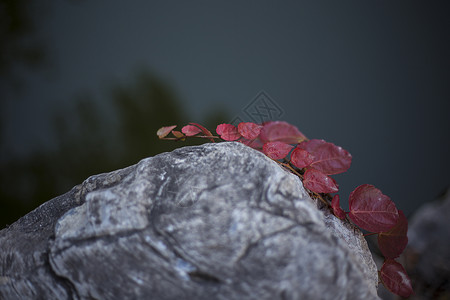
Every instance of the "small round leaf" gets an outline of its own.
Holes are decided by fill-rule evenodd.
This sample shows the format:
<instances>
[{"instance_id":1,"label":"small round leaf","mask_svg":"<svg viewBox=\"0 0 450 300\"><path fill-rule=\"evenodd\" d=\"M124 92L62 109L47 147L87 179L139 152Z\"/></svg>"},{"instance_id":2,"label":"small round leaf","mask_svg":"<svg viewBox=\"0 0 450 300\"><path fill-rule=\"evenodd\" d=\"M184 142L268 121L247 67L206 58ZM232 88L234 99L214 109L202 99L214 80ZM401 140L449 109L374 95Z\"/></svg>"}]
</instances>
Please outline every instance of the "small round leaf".
<instances>
[{"instance_id":1,"label":"small round leaf","mask_svg":"<svg viewBox=\"0 0 450 300\"><path fill-rule=\"evenodd\" d=\"M225 123L217 126L216 131L220 136L223 140L229 141L233 141L239 139L241 136L238 131L238 130L234 125L230 124L225 124Z\"/></svg>"},{"instance_id":2,"label":"small round leaf","mask_svg":"<svg viewBox=\"0 0 450 300\"><path fill-rule=\"evenodd\" d=\"M348 170L351 164L352 158L351 154L347 151L341 147L337 146L332 143L327 142L323 140L313 139L312 140L306 141L299 144L298 147L305 150L309 152L313 159L311 163L311 167L315 168L325 174L330 175L342 173Z\"/></svg>"},{"instance_id":3,"label":"small round leaf","mask_svg":"<svg viewBox=\"0 0 450 300\"><path fill-rule=\"evenodd\" d=\"M282 142L268 142L263 145L263 152L269 157L276 160L285 158L289 153L292 150L293 146Z\"/></svg>"},{"instance_id":4,"label":"small round leaf","mask_svg":"<svg viewBox=\"0 0 450 300\"><path fill-rule=\"evenodd\" d=\"M381 253L387 258L397 258L403 252L407 245L408 241L407 233L408 227L408 222L406 217L403 212L399 209L399 218L395 226L388 231L379 233L378 236L378 243Z\"/></svg>"},{"instance_id":5,"label":"small round leaf","mask_svg":"<svg viewBox=\"0 0 450 300\"><path fill-rule=\"evenodd\" d=\"M318 170L312 168L306 170L304 174L303 182L303 186L314 192L319 193L336 193L339 189L335 180L323 173Z\"/></svg>"},{"instance_id":6,"label":"small round leaf","mask_svg":"<svg viewBox=\"0 0 450 300\"><path fill-rule=\"evenodd\" d=\"M309 152L303 149L297 147L292 151L291 156L291 163L295 166L300 169L304 168L308 166L312 163L313 159L313 158L309 153Z\"/></svg>"},{"instance_id":7,"label":"small round leaf","mask_svg":"<svg viewBox=\"0 0 450 300\"><path fill-rule=\"evenodd\" d=\"M356 188L349 196L349 205L350 209L349 218L358 226L368 231L377 233L390 230L397 222L399 217L398 211L393 201L372 185L364 184Z\"/></svg>"},{"instance_id":8,"label":"small round leaf","mask_svg":"<svg viewBox=\"0 0 450 300\"><path fill-rule=\"evenodd\" d=\"M256 139L259 135L262 128L262 126L261 125L250 122L242 122L238 124L238 132L245 138L249 140L251 140Z\"/></svg>"},{"instance_id":9,"label":"small round leaf","mask_svg":"<svg viewBox=\"0 0 450 300\"><path fill-rule=\"evenodd\" d=\"M392 259L387 259L384 263L380 271L380 277L385 287L393 293L405 298L407 298L413 294L413 290L412 288L411 281L402 265L394 260Z\"/></svg>"},{"instance_id":10,"label":"small round leaf","mask_svg":"<svg viewBox=\"0 0 450 300\"><path fill-rule=\"evenodd\" d=\"M282 121L271 121L264 124L261 130L260 134L260 138L264 143L278 141L283 142L289 144L296 144L306 139L306 137L294 126L286 122Z\"/></svg>"},{"instance_id":11,"label":"small round leaf","mask_svg":"<svg viewBox=\"0 0 450 300\"><path fill-rule=\"evenodd\" d=\"M187 125L182 128L182 132L187 136L193 136L201 132L202 132L202 130L196 126L192 125Z\"/></svg>"}]
</instances>

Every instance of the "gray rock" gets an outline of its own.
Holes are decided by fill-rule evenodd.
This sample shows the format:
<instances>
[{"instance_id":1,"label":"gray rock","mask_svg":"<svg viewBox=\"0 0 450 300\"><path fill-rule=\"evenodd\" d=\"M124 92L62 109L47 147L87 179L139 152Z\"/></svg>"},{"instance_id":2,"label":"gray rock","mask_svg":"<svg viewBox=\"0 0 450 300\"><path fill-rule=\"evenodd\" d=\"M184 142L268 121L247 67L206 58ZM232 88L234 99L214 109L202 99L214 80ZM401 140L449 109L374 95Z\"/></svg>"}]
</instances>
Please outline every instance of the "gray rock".
<instances>
[{"instance_id":1,"label":"gray rock","mask_svg":"<svg viewBox=\"0 0 450 300\"><path fill-rule=\"evenodd\" d=\"M419 208L413 216L409 226L408 235L409 242L404 257L405 265L413 283L415 294L412 299L450 299L450 221L448 216L450 215L450 190L449 188L442 198L428 203Z\"/></svg>"},{"instance_id":2,"label":"gray rock","mask_svg":"<svg viewBox=\"0 0 450 300\"><path fill-rule=\"evenodd\" d=\"M319 201L312 199L304 189L299 179L259 152L238 143L218 143L184 148L145 159L133 166L106 174L92 176L69 192L46 203L0 232L0 299L284 299L378 299L376 292L378 281L376 267L361 232L347 222L337 219Z\"/></svg>"}]
</instances>

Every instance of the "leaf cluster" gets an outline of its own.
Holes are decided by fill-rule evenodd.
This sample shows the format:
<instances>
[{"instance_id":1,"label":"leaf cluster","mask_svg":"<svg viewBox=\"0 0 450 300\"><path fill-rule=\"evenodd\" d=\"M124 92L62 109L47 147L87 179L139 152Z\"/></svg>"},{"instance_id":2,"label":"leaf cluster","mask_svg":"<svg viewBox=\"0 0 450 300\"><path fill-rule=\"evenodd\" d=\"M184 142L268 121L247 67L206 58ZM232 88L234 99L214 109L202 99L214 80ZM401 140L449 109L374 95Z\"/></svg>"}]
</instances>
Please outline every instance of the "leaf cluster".
<instances>
[{"instance_id":1,"label":"leaf cluster","mask_svg":"<svg viewBox=\"0 0 450 300\"><path fill-rule=\"evenodd\" d=\"M198 123L190 123L182 128L181 132L174 130L176 125L163 127L158 130L157 134L160 139L177 140L184 140L188 137L196 137L207 138L213 142L219 138L226 141L237 141L262 152L267 156L300 177L305 188L331 208L335 216L340 219L349 219L356 225L365 230L378 235L378 245L385 258L384 264L379 272L380 280L390 291L403 297L409 297L413 292L410 279L402 265L396 261L405 248L408 242L407 233L408 222L402 211L397 209L394 202L373 185L365 184L359 186L352 191L349 197L349 211L345 212L340 206L340 199L338 194L334 194L330 204L326 199L331 198L330 193L337 193L339 189L338 183L330 176L345 172L349 169L352 159L351 154L343 148L320 139L309 139L293 125L283 121L270 121L260 124L245 122L239 123L237 127L231 124L219 124L216 129L217 137ZM171 132L174 137L167 137Z\"/></svg>"}]
</instances>

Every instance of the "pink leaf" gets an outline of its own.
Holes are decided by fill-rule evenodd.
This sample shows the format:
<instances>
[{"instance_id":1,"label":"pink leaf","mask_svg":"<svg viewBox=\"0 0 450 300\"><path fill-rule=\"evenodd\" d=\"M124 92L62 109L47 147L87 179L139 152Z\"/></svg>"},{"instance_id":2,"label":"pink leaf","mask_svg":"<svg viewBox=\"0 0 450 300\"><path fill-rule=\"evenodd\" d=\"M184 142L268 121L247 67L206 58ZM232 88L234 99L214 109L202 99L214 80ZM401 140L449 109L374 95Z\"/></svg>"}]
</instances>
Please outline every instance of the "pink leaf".
<instances>
[{"instance_id":1,"label":"pink leaf","mask_svg":"<svg viewBox=\"0 0 450 300\"><path fill-rule=\"evenodd\" d=\"M201 132L202 132L202 130L196 126L192 125L187 125L182 128L182 132L187 136L193 136Z\"/></svg>"},{"instance_id":2,"label":"pink leaf","mask_svg":"<svg viewBox=\"0 0 450 300\"><path fill-rule=\"evenodd\" d=\"M213 136L211 132L207 129L201 125L197 123L190 122L189 124L192 125L196 126L201 129L201 130L205 136L213 137L211 136ZM211 142L215 142L214 139L215 138L209 138Z\"/></svg>"},{"instance_id":3,"label":"pink leaf","mask_svg":"<svg viewBox=\"0 0 450 300\"><path fill-rule=\"evenodd\" d=\"M249 122L242 122L238 124L238 132L245 138L251 140L256 139L259 135L262 128L262 126L261 125Z\"/></svg>"},{"instance_id":4,"label":"pink leaf","mask_svg":"<svg viewBox=\"0 0 450 300\"><path fill-rule=\"evenodd\" d=\"M311 168L306 170L304 174L303 183L304 187L314 192L319 193L334 193L339 190L335 180L334 179L315 169Z\"/></svg>"},{"instance_id":5,"label":"pink leaf","mask_svg":"<svg viewBox=\"0 0 450 300\"><path fill-rule=\"evenodd\" d=\"M331 205L333 210L334 215L340 219L345 219L346 214L345 213L340 206L340 200L339 195L335 195L332 199Z\"/></svg>"},{"instance_id":6,"label":"pink leaf","mask_svg":"<svg viewBox=\"0 0 450 300\"><path fill-rule=\"evenodd\" d=\"M312 163L313 159L313 158L309 153L309 152L303 149L296 147L291 154L291 163L298 168L301 169L308 166Z\"/></svg>"},{"instance_id":7,"label":"pink leaf","mask_svg":"<svg viewBox=\"0 0 450 300\"><path fill-rule=\"evenodd\" d=\"M412 288L411 281L402 265L394 260L392 259L387 259L384 263L380 271L380 276L383 283L385 287L393 293L405 298L409 297L414 293Z\"/></svg>"},{"instance_id":8,"label":"pink leaf","mask_svg":"<svg viewBox=\"0 0 450 300\"><path fill-rule=\"evenodd\" d=\"M352 158L351 154L347 151L340 147L322 140L312 139L312 140L301 142L298 147L305 150L309 152L313 158L311 165L314 168L328 175L338 174L347 171L351 164Z\"/></svg>"},{"instance_id":9,"label":"pink leaf","mask_svg":"<svg viewBox=\"0 0 450 300\"><path fill-rule=\"evenodd\" d=\"M242 138L237 142L240 142L256 150L261 151L262 151L263 144L259 138L253 139L254 140L250 140L243 138Z\"/></svg>"},{"instance_id":10,"label":"pink leaf","mask_svg":"<svg viewBox=\"0 0 450 300\"><path fill-rule=\"evenodd\" d=\"M270 142L278 141L283 142L289 144L296 144L306 139L306 137L294 126L286 122L282 121L271 121L264 124L262 129L260 133L260 137L263 143Z\"/></svg>"},{"instance_id":11,"label":"pink leaf","mask_svg":"<svg viewBox=\"0 0 450 300\"><path fill-rule=\"evenodd\" d=\"M349 204L350 210L349 217L355 224L364 229L369 231L378 233L390 230L397 222L399 217L398 211L393 201L387 196L382 194L380 190L369 184L363 184L355 189L349 196Z\"/></svg>"},{"instance_id":12,"label":"pink leaf","mask_svg":"<svg viewBox=\"0 0 450 300\"><path fill-rule=\"evenodd\" d=\"M263 152L269 157L276 160L285 158L289 153L292 149L294 147L290 145L282 142L268 142L263 145Z\"/></svg>"},{"instance_id":13,"label":"pink leaf","mask_svg":"<svg viewBox=\"0 0 450 300\"><path fill-rule=\"evenodd\" d=\"M381 251L383 255L387 258L395 258L399 256L403 251L406 247L408 242L407 232L408 228L408 223L407 219L401 210L398 210L399 218L395 226L386 232L382 232L378 234L378 244Z\"/></svg>"},{"instance_id":14,"label":"pink leaf","mask_svg":"<svg viewBox=\"0 0 450 300\"><path fill-rule=\"evenodd\" d=\"M230 124L221 124L217 126L216 131L221 137L223 139L227 141L233 141L239 139L241 136L238 131L238 130L234 125Z\"/></svg>"},{"instance_id":15,"label":"pink leaf","mask_svg":"<svg viewBox=\"0 0 450 300\"><path fill-rule=\"evenodd\" d=\"M310 140L301 142L298 146L298 147L308 151L308 152L313 153L317 148L325 143L326 143L326 141L317 139L312 139Z\"/></svg>"},{"instance_id":16,"label":"pink leaf","mask_svg":"<svg viewBox=\"0 0 450 300\"><path fill-rule=\"evenodd\" d=\"M167 136L176 126L177 125L172 125L174 126L169 126L161 127L157 132L157 136L161 139Z\"/></svg>"}]
</instances>

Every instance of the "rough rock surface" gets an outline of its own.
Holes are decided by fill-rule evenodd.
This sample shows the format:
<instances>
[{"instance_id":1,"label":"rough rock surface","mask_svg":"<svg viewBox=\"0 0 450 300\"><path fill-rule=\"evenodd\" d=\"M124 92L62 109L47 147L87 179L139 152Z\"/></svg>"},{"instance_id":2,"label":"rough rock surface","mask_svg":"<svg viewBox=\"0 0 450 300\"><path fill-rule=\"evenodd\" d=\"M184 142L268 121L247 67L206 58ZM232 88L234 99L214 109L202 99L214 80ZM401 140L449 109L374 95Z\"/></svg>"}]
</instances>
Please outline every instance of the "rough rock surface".
<instances>
[{"instance_id":1,"label":"rough rock surface","mask_svg":"<svg viewBox=\"0 0 450 300\"><path fill-rule=\"evenodd\" d=\"M0 299L272 299L376 299L377 270L362 234L349 224L334 217L305 191L300 180L260 153L239 143L217 143L184 148L145 159L130 167L109 173L92 176L69 192L46 203L0 232Z\"/></svg>"},{"instance_id":2,"label":"rough rock surface","mask_svg":"<svg viewBox=\"0 0 450 300\"><path fill-rule=\"evenodd\" d=\"M408 235L409 241L408 246L405 252L405 265L413 283L415 294L412 299L450 299L450 222L449 218L450 212L450 188L441 199L430 202L424 205L414 214L409 226Z\"/></svg>"}]
</instances>

